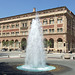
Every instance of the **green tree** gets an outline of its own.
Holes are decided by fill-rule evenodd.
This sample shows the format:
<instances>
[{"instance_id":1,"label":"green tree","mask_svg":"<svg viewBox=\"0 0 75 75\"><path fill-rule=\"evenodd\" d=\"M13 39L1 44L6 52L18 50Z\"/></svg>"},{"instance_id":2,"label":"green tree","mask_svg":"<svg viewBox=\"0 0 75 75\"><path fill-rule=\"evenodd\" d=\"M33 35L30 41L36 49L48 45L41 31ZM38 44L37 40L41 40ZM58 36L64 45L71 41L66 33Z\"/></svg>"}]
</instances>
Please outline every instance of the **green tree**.
<instances>
[{"instance_id":1,"label":"green tree","mask_svg":"<svg viewBox=\"0 0 75 75\"><path fill-rule=\"evenodd\" d=\"M6 46L9 46L9 41L6 41Z\"/></svg>"},{"instance_id":2,"label":"green tree","mask_svg":"<svg viewBox=\"0 0 75 75\"><path fill-rule=\"evenodd\" d=\"M44 45L46 49L48 47L47 42L47 40L44 40Z\"/></svg>"},{"instance_id":3,"label":"green tree","mask_svg":"<svg viewBox=\"0 0 75 75\"><path fill-rule=\"evenodd\" d=\"M52 43L49 39L49 42L48 40L44 40L44 45L47 49L48 46L52 47Z\"/></svg>"},{"instance_id":4,"label":"green tree","mask_svg":"<svg viewBox=\"0 0 75 75\"><path fill-rule=\"evenodd\" d=\"M21 41L21 46L24 50L25 49L27 44L26 41Z\"/></svg>"},{"instance_id":5,"label":"green tree","mask_svg":"<svg viewBox=\"0 0 75 75\"><path fill-rule=\"evenodd\" d=\"M21 41L21 46L26 46L26 42L25 41Z\"/></svg>"},{"instance_id":6,"label":"green tree","mask_svg":"<svg viewBox=\"0 0 75 75\"><path fill-rule=\"evenodd\" d=\"M47 41L47 45L51 47L52 46L52 42L51 41Z\"/></svg>"},{"instance_id":7,"label":"green tree","mask_svg":"<svg viewBox=\"0 0 75 75\"><path fill-rule=\"evenodd\" d=\"M6 44L6 42L4 41L2 41L2 45L5 46Z\"/></svg>"},{"instance_id":8,"label":"green tree","mask_svg":"<svg viewBox=\"0 0 75 75\"><path fill-rule=\"evenodd\" d=\"M10 45L13 45L14 41L12 40L8 42L10 42Z\"/></svg>"}]
</instances>

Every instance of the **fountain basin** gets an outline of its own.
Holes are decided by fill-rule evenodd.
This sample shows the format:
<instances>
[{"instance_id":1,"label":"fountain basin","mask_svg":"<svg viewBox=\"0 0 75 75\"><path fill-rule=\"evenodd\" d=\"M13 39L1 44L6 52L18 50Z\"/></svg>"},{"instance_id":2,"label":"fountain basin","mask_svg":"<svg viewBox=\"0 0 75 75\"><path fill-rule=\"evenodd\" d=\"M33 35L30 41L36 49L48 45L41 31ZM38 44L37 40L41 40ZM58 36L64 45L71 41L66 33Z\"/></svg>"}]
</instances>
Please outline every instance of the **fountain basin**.
<instances>
[{"instance_id":1,"label":"fountain basin","mask_svg":"<svg viewBox=\"0 0 75 75\"><path fill-rule=\"evenodd\" d=\"M48 71L56 69L56 67L52 66L45 65L47 66L43 67L36 67L38 68L27 66L28 65L24 65L20 66L17 66L17 69L21 70L26 71L39 72L44 71Z\"/></svg>"}]
</instances>

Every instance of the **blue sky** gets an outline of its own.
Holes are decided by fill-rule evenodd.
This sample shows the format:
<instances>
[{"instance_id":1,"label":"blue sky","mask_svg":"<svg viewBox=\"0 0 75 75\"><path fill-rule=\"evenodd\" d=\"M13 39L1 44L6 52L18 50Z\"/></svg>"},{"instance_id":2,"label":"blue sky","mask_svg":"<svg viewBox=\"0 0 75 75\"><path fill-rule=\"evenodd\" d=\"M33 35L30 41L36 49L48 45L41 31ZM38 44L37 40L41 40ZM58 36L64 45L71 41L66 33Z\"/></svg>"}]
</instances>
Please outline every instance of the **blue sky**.
<instances>
[{"instance_id":1,"label":"blue sky","mask_svg":"<svg viewBox=\"0 0 75 75\"><path fill-rule=\"evenodd\" d=\"M75 0L0 0L0 18L2 18L16 15L27 13L32 12L34 7L35 7L37 11L42 10L54 8L58 7L65 6L74 13L75 13Z\"/></svg>"}]
</instances>

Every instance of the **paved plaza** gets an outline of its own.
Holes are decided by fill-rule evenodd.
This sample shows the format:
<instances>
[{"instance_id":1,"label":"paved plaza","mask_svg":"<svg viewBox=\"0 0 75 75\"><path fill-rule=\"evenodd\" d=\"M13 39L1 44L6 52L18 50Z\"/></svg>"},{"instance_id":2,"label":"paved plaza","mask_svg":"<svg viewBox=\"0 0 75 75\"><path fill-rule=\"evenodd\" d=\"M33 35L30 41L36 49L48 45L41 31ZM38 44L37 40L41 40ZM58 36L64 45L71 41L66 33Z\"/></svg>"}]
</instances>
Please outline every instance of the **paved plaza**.
<instances>
[{"instance_id":1,"label":"paved plaza","mask_svg":"<svg viewBox=\"0 0 75 75\"><path fill-rule=\"evenodd\" d=\"M30 73L28 74L28 73L25 73L25 75L75 75L75 60L71 60L71 59L55 59L56 58L52 59L52 58L47 58L46 62L47 61L47 63L49 63L49 64L61 65L61 66L64 66L67 67L65 70L65 71L62 72L62 71L54 72L54 71L48 73L46 71L45 73L42 73L41 74L39 73L38 74L36 73L34 74L34 73ZM12 66L13 64L18 63L18 64L21 64L21 63L24 64L25 59L24 58L0 58L0 71L1 71L0 73L3 72L2 74L4 75L14 75L12 73L15 72L12 70ZM1 70L3 68L1 67L3 65L4 68L3 70L5 69L5 71L6 71L6 69L8 69L9 67L10 71L12 71L11 74L8 73L8 72L5 72ZM7 66L5 63L9 63L9 64L11 67ZM3 73L7 73L7 74L3 74ZM17 71L17 72L20 72L20 71ZM19 74L16 74L16 75L19 75ZM11 64L12 63L12 64ZM5 64L5 65L4 64ZM23 72L24 73L24 72ZM21 73L20 73L21 74Z\"/></svg>"}]
</instances>

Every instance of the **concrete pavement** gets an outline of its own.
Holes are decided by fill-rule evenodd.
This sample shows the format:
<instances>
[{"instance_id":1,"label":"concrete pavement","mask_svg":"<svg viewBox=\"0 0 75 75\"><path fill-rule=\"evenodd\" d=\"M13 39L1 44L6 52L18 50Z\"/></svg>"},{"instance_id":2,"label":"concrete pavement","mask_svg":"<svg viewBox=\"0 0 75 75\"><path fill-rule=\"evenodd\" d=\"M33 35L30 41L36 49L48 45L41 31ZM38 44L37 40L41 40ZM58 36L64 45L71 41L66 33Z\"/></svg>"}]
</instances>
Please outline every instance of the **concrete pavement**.
<instances>
[{"instance_id":1,"label":"concrete pavement","mask_svg":"<svg viewBox=\"0 0 75 75\"><path fill-rule=\"evenodd\" d=\"M75 75L75 60L67 59L55 59L47 58L46 62L47 60L47 63L60 65L65 66L70 68L72 69L68 71L61 73L63 72L58 73L60 72L56 73L52 72L51 71L52 75ZM24 63L25 59L23 58L10 58L6 59L0 59L0 64L1 62L10 63L16 63L14 62L22 63L20 62ZM67 69L66 68L66 70L67 70Z\"/></svg>"}]
</instances>

